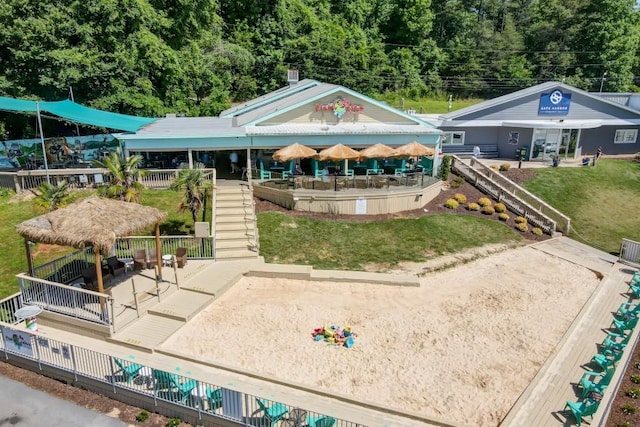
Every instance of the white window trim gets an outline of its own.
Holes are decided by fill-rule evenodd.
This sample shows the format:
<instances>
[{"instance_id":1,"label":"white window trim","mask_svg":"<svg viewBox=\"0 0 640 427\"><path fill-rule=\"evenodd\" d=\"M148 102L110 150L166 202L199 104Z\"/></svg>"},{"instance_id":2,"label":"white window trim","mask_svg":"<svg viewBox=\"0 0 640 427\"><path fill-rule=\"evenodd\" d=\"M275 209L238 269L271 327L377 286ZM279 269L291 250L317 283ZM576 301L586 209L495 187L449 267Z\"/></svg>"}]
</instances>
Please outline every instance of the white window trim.
<instances>
[{"instance_id":1,"label":"white window trim","mask_svg":"<svg viewBox=\"0 0 640 427\"><path fill-rule=\"evenodd\" d=\"M443 145L464 145L465 137L465 131L443 131L442 142ZM453 134L457 134L461 135L461 142L458 142L454 143L453 140ZM446 137L447 142L445 142L445 135L447 138Z\"/></svg>"},{"instance_id":2,"label":"white window trim","mask_svg":"<svg viewBox=\"0 0 640 427\"><path fill-rule=\"evenodd\" d=\"M616 129L614 136L614 144L631 144L636 143L637 139L638 129ZM620 132L622 133L622 139L618 141L617 137ZM627 137L633 136L632 140Z\"/></svg>"}]
</instances>

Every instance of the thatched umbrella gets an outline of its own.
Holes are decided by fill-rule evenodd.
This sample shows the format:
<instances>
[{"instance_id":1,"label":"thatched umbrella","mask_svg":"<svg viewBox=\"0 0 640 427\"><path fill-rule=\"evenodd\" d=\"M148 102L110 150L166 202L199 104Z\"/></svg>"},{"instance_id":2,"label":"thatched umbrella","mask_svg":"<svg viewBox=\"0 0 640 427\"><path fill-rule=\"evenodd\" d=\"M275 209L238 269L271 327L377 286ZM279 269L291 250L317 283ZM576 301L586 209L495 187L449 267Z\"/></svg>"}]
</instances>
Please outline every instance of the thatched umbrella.
<instances>
[{"instance_id":1,"label":"thatched umbrella","mask_svg":"<svg viewBox=\"0 0 640 427\"><path fill-rule=\"evenodd\" d=\"M435 154L434 150L421 144L416 141L412 142L396 148L397 155L400 156L412 157L425 156L431 156Z\"/></svg>"},{"instance_id":2,"label":"thatched umbrella","mask_svg":"<svg viewBox=\"0 0 640 427\"><path fill-rule=\"evenodd\" d=\"M303 145L296 142L288 146L282 148L276 151L272 156L274 160L284 162L297 159L302 159L314 157L318 154L315 150L309 147Z\"/></svg>"},{"instance_id":3,"label":"thatched umbrella","mask_svg":"<svg viewBox=\"0 0 640 427\"><path fill-rule=\"evenodd\" d=\"M377 143L360 151L361 158L371 159L397 157L398 156L397 151L393 148L388 146L381 143Z\"/></svg>"},{"instance_id":4,"label":"thatched umbrella","mask_svg":"<svg viewBox=\"0 0 640 427\"><path fill-rule=\"evenodd\" d=\"M81 249L88 245L93 246L96 257L96 271L98 282L98 289L101 294L104 290L103 286L100 253L110 253L117 237L129 235L150 225L155 224L158 265L162 265L159 236L159 223L166 218L166 213L155 208L127 202L97 197L89 197L62 208L23 222L16 227L19 234L24 237L28 245L28 241L69 246Z\"/></svg>"},{"instance_id":5,"label":"thatched umbrella","mask_svg":"<svg viewBox=\"0 0 640 427\"><path fill-rule=\"evenodd\" d=\"M323 150L318 153L318 160L330 160L334 161L339 160L354 160L360 158L360 152L357 151L342 144L338 144Z\"/></svg>"}]
</instances>

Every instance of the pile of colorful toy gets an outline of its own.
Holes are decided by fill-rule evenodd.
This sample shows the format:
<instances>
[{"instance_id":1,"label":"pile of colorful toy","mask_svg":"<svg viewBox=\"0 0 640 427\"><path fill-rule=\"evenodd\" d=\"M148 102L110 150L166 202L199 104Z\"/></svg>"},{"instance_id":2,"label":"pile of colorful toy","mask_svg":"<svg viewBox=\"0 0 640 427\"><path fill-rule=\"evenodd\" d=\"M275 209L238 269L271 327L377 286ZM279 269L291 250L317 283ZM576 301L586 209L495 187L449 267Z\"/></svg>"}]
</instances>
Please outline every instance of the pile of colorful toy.
<instances>
[{"instance_id":1,"label":"pile of colorful toy","mask_svg":"<svg viewBox=\"0 0 640 427\"><path fill-rule=\"evenodd\" d=\"M335 325L331 325L330 327L326 326L314 329L312 335L315 341L323 341L330 345L339 346L350 348L355 344L355 340L356 334L352 332L350 327L341 328Z\"/></svg>"}]
</instances>

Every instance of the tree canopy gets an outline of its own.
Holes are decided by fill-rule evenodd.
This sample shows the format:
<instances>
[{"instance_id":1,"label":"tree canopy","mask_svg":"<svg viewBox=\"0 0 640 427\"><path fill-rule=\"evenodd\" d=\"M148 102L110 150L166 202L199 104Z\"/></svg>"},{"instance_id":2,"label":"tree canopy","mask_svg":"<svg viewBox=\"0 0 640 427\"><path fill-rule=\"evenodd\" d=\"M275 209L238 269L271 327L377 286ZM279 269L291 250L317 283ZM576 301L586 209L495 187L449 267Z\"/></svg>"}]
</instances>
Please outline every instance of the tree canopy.
<instances>
[{"instance_id":1,"label":"tree canopy","mask_svg":"<svg viewBox=\"0 0 640 427\"><path fill-rule=\"evenodd\" d=\"M121 113L154 116L175 113L191 116L215 115L235 102L245 100L286 85L286 69L297 68L302 77L339 84L372 96L389 92L399 92L404 96L493 97L548 80L564 81L586 90L637 91L639 83L639 12L634 0L358 0L274 0L255 2L220 0L98 0L94 1L4 0L0 3L0 96L57 100L67 97L71 86L76 101L89 106ZM16 119L9 125L6 115L0 115L9 137L21 137L32 130L34 124Z\"/></svg>"}]
</instances>

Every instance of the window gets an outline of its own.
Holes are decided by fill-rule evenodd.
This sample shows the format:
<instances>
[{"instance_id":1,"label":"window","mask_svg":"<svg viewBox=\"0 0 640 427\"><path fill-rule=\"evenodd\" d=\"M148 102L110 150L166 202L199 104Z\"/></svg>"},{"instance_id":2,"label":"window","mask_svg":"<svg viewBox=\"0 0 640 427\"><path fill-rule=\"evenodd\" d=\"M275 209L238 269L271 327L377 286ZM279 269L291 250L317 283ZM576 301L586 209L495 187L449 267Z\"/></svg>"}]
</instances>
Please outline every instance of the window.
<instances>
[{"instance_id":1,"label":"window","mask_svg":"<svg viewBox=\"0 0 640 427\"><path fill-rule=\"evenodd\" d=\"M465 136L465 132L453 132L449 131L449 132L444 131L442 135L442 139L441 141L444 146L444 144L455 145L463 145L464 143Z\"/></svg>"},{"instance_id":2,"label":"window","mask_svg":"<svg viewBox=\"0 0 640 427\"><path fill-rule=\"evenodd\" d=\"M618 144L621 143L636 143L637 137L637 129L619 129L621 130L616 130L615 135L614 143Z\"/></svg>"}]
</instances>

